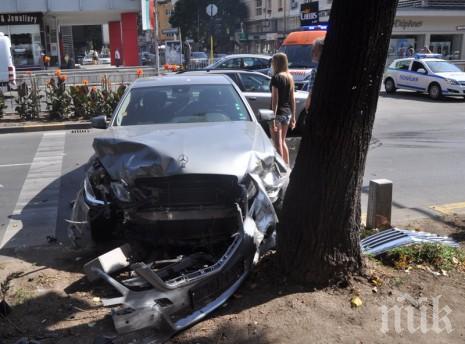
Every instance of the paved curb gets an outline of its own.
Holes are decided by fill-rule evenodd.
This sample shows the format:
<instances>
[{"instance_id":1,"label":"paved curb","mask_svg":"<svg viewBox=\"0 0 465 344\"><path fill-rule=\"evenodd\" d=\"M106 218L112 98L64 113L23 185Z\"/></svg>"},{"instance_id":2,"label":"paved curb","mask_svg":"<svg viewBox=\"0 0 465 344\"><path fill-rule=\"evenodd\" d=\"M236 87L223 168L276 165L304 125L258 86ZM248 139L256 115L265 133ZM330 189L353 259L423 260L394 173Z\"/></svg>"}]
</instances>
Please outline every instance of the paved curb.
<instances>
[{"instance_id":1,"label":"paved curb","mask_svg":"<svg viewBox=\"0 0 465 344\"><path fill-rule=\"evenodd\" d=\"M91 128L90 122L84 122L82 123L64 123L52 124L34 125L14 126L0 127L0 134L15 133L35 132L44 131L64 130L81 129L87 129Z\"/></svg>"}]
</instances>

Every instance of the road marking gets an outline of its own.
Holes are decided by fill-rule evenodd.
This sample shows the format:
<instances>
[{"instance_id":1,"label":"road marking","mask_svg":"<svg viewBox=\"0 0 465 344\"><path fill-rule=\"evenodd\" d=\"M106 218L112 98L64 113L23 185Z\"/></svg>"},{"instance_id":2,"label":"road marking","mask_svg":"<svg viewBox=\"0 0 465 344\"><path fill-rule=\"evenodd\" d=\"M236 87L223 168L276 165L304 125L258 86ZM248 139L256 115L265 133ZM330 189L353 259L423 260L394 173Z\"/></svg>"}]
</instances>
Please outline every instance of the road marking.
<instances>
[{"instance_id":1,"label":"road marking","mask_svg":"<svg viewBox=\"0 0 465 344\"><path fill-rule=\"evenodd\" d=\"M14 164L6 164L0 165L0 168L5 167L11 167L24 166L28 166L32 164L30 163L18 163Z\"/></svg>"},{"instance_id":2,"label":"road marking","mask_svg":"<svg viewBox=\"0 0 465 344\"><path fill-rule=\"evenodd\" d=\"M459 203L454 203L430 206L430 208L436 211L446 215L451 215L457 212L458 210L465 209L465 202L457 202Z\"/></svg>"},{"instance_id":3,"label":"road marking","mask_svg":"<svg viewBox=\"0 0 465 344\"><path fill-rule=\"evenodd\" d=\"M62 164L64 153L66 131L60 131L58 132L48 132L43 134L42 138L30 167L5 233L0 238L0 248L27 247L41 245L47 243L46 236L55 236L57 216L58 214L58 201L60 189L60 178L62 171Z\"/></svg>"}]
</instances>

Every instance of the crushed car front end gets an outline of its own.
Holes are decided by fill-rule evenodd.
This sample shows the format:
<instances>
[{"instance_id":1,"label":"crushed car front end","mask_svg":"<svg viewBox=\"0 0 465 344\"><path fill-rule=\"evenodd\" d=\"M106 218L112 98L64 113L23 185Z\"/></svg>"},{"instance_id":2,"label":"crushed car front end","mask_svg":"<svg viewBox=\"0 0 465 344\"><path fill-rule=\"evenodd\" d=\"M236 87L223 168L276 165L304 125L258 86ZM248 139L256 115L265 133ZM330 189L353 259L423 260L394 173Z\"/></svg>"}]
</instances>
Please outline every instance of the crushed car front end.
<instances>
[{"instance_id":1,"label":"crushed car front end","mask_svg":"<svg viewBox=\"0 0 465 344\"><path fill-rule=\"evenodd\" d=\"M113 307L112 314L117 331L123 333L150 326L156 328L161 339L168 338L178 331L193 324L224 303L238 288L260 256L275 244L275 228L278 220L276 210L282 200L288 181L289 169L274 149L257 121L238 121L223 123L201 123L119 128L110 128L108 136L94 139L95 154L90 160L84 183L75 201L68 235L77 246L86 247L93 242L108 241L112 238L128 243L97 258L85 265L85 271L90 280L103 279L119 292L119 296L104 300L104 305Z\"/></svg>"}]
</instances>

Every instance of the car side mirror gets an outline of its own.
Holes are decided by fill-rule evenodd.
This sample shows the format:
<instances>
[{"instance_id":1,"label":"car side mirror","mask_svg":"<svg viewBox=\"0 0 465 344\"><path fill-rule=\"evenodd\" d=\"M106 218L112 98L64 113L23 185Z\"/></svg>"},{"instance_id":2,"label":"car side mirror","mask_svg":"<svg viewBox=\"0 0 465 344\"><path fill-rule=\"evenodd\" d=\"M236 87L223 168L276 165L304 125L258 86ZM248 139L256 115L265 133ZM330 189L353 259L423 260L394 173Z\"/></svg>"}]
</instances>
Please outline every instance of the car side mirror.
<instances>
[{"instance_id":1,"label":"car side mirror","mask_svg":"<svg viewBox=\"0 0 465 344\"><path fill-rule=\"evenodd\" d=\"M427 71L423 68L421 68L417 70L417 72L423 74L427 74Z\"/></svg>"},{"instance_id":2,"label":"car side mirror","mask_svg":"<svg viewBox=\"0 0 465 344\"><path fill-rule=\"evenodd\" d=\"M98 115L100 116L93 117L91 120L91 125L93 128L102 129L106 129L107 127L107 120L106 115Z\"/></svg>"},{"instance_id":3,"label":"car side mirror","mask_svg":"<svg viewBox=\"0 0 465 344\"><path fill-rule=\"evenodd\" d=\"M268 109L259 109L258 111L257 120L260 121L270 121L275 119L275 115L273 111Z\"/></svg>"}]
</instances>

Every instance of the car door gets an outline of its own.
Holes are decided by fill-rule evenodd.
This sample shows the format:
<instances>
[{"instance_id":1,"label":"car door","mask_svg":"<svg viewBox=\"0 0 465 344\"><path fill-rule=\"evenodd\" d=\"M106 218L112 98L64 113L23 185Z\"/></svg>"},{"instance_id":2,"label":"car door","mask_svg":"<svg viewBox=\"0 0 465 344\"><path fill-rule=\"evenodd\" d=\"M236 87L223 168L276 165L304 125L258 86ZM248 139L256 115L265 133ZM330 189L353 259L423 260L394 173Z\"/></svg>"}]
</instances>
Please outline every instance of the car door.
<instances>
[{"instance_id":1,"label":"car door","mask_svg":"<svg viewBox=\"0 0 465 344\"><path fill-rule=\"evenodd\" d=\"M411 89L417 90L420 91L427 91L427 90L429 83L430 78L428 75L427 68L422 62L414 60L411 66L411 72L412 77L408 80L407 81L408 85L410 85Z\"/></svg>"},{"instance_id":2,"label":"car door","mask_svg":"<svg viewBox=\"0 0 465 344\"><path fill-rule=\"evenodd\" d=\"M400 60L395 64L394 69L390 71L392 76L393 76L395 83L398 88L403 88L407 86L406 82L410 77L411 72L410 71L410 66L413 60L409 59L405 59L407 60Z\"/></svg>"},{"instance_id":3,"label":"car door","mask_svg":"<svg viewBox=\"0 0 465 344\"><path fill-rule=\"evenodd\" d=\"M241 81L241 88L244 94L256 115L259 109L271 109L271 101L270 82L270 78L264 75L259 74L255 73L238 73Z\"/></svg>"}]
</instances>

